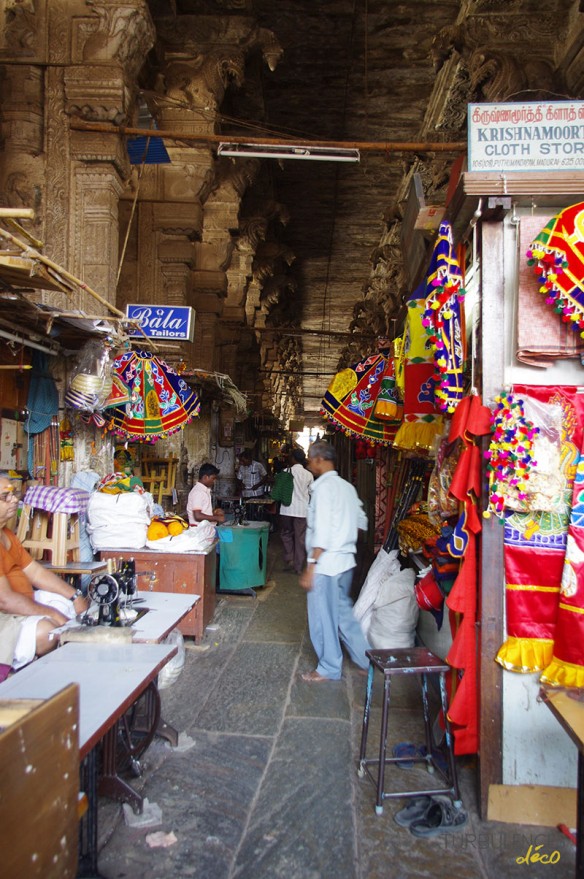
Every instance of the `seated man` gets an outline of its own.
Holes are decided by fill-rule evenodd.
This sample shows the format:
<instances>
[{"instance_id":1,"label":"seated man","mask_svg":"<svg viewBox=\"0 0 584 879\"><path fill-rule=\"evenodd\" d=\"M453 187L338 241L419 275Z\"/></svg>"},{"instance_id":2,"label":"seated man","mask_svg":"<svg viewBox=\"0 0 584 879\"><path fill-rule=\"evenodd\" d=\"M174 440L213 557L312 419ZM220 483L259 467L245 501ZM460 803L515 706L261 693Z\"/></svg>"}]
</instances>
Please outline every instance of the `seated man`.
<instances>
[{"instance_id":1,"label":"seated man","mask_svg":"<svg viewBox=\"0 0 584 879\"><path fill-rule=\"evenodd\" d=\"M208 462L200 466L198 481L193 487L189 494L187 502L187 512L189 523L192 527L203 521L209 521L216 524L222 524L225 520L224 511L220 508L213 509L211 490L220 472L218 468Z\"/></svg>"},{"instance_id":2,"label":"seated man","mask_svg":"<svg viewBox=\"0 0 584 879\"><path fill-rule=\"evenodd\" d=\"M58 640L49 638L53 629L65 624L70 618L87 610L88 604L81 591L77 590L33 559L6 525L15 514L18 500L13 484L5 477L0 477L0 663L17 669L28 663L37 655L43 655L57 646Z\"/></svg>"}]
</instances>

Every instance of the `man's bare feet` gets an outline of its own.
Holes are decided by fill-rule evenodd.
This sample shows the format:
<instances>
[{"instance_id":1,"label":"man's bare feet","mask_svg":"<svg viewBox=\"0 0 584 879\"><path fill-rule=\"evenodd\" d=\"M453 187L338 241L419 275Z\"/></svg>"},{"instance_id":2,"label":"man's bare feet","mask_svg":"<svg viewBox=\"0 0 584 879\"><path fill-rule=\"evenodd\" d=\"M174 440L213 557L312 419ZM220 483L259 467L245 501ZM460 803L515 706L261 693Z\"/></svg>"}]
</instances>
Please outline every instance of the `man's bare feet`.
<instances>
[{"instance_id":1,"label":"man's bare feet","mask_svg":"<svg viewBox=\"0 0 584 879\"><path fill-rule=\"evenodd\" d=\"M301 675L302 680L308 682L319 682L328 681L332 679L322 676L316 671L309 671L311 672L306 672Z\"/></svg>"}]
</instances>

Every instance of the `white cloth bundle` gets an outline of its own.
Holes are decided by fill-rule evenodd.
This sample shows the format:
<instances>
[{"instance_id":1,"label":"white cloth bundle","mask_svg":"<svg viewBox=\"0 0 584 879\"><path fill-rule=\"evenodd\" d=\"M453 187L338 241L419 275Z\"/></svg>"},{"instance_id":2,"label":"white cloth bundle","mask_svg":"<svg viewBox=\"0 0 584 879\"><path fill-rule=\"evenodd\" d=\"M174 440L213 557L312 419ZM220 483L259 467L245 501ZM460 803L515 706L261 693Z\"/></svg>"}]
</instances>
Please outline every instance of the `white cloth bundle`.
<instances>
[{"instance_id":1,"label":"white cloth bundle","mask_svg":"<svg viewBox=\"0 0 584 879\"><path fill-rule=\"evenodd\" d=\"M370 568L354 608L354 615L361 625L363 632L367 636L371 622L374 605L383 582L401 570L397 557L399 551L393 550L387 553L382 547L378 553Z\"/></svg>"},{"instance_id":2,"label":"white cloth bundle","mask_svg":"<svg viewBox=\"0 0 584 879\"><path fill-rule=\"evenodd\" d=\"M87 529L93 550L122 548L141 549L146 545L147 532L151 519L154 502L151 494L134 492L114 494L96 492L90 497L87 513L88 522Z\"/></svg>"},{"instance_id":3,"label":"white cloth bundle","mask_svg":"<svg viewBox=\"0 0 584 879\"><path fill-rule=\"evenodd\" d=\"M148 540L146 544L148 548L161 552L179 553L198 552L204 551L210 547L216 538L216 532L215 525L209 521L204 520L195 527L192 527L184 531L179 535L164 537L157 540Z\"/></svg>"}]
</instances>

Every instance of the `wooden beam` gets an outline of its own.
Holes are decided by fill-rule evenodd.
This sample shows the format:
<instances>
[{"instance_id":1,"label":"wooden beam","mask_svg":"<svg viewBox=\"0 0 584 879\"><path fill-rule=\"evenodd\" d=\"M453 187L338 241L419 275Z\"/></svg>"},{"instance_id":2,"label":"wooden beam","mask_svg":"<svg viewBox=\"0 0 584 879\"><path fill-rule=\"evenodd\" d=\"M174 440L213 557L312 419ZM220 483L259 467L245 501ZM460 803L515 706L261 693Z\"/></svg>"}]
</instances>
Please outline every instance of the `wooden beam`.
<instances>
[{"instance_id":1,"label":"wooden beam","mask_svg":"<svg viewBox=\"0 0 584 879\"><path fill-rule=\"evenodd\" d=\"M504 637L503 619L504 601L504 530L497 518L483 519L480 559L479 606L478 623L479 629L478 685L479 689L479 807L481 818L487 820L490 785L502 783L502 753L503 719L502 668L494 660ZM502 329L504 310L504 229L502 221L481 223L481 298L480 357L483 401L493 399L504 387L504 346ZM483 510L487 499L483 497Z\"/></svg>"},{"instance_id":2,"label":"wooden beam","mask_svg":"<svg viewBox=\"0 0 584 879\"><path fill-rule=\"evenodd\" d=\"M261 146L304 145L327 148L357 149L364 152L388 153L393 152L444 152L455 153L466 152L468 144L464 141L456 142L379 142L357 141L336 141L273 137L257 137L249 135L240 136L227 134L194 133L186 133L178 130L148 129L119 126L107 123L88 122L78 119L71 119L70 126L71 130L108 133L131 137L164 138L186 142L196 142L212 144L227 143L225 142Z\"/></svg>"}]
</instances>

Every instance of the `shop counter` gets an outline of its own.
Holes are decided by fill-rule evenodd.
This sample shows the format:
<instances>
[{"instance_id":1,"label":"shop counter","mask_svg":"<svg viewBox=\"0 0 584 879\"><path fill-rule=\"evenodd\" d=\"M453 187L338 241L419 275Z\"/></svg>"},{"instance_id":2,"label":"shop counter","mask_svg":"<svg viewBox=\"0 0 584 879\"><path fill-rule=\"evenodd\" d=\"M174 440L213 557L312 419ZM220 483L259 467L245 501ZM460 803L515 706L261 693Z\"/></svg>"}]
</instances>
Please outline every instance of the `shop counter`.
<instances>
[{"instance_id":1,"label":"shop counter","mask_svg":"<svg viewBox=\"0 0 584 879\"><path fill-rule=\"evenodd\" d=\"M208 549L195 553L178 553L160 552L146 548L138 550L128 548L116 549L104 549L100 551L101 559L120 559L124 561L135 560L137 587L141 592L166 592L201 596L199 600L179 624L178 628L184 635L194 637L197 642L202 639L206 627L214 616L216 601L216 541Z\"/></svg>"}]
</instances>

